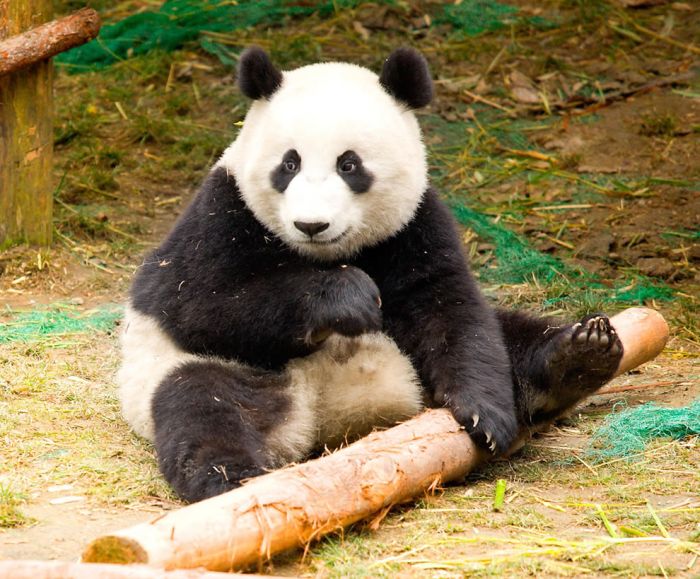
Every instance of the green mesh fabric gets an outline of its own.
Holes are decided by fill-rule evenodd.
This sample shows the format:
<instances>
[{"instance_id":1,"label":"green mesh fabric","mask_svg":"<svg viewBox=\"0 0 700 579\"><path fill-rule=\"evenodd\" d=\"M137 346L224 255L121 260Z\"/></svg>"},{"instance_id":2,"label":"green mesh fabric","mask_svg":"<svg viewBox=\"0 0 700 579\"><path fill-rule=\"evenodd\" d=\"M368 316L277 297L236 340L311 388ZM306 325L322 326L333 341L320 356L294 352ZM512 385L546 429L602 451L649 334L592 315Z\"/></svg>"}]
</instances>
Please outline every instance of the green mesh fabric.
<instances>
[{"instance_id":1,"label":"green mesh fabric","mask_svg":"<svg viewBox=\"0 0 700 579\"><path fill-rule=\"evenodd\" d=\"M80 312L74 309L57 306L46 309L40 309L16 314L10 321L0 322L0 344L18 341L31 342L91 331L108 331L114 328L116 322L123 314L122 307L111 305L88 311Z\"/></svg>"},{"instance_id":2,"label":"green mesh fabric","mask_svg":"<svg viewBox=\"0 0 700 579\"><path fill-rule=\"evenodd\" d=\"M451 25L456 35L467 36L477 36L483 33L495 31L509 25L525 24L539 28L551 28L557 24L542 17L524 17L519 15L519 8L492 0L464 0L456 3L446 3L441 13L436 16L435 22L439 24L445 23Z\"/></svg>"},{"instance_id":3,"label":"green mesh fabric","mask_svg":"<svg viewBox=\"0 0 700 579\"><path fill-rule=\"evenodd\" d=\"M200 39L203 32L229 32L253 26L278 23L289 17L307 16L317 13L325 17L340 9L355 7L360 0L324 0L317 2L296 2L281 0L242 0L235 2L228 0L167 0L157 11L137 13L115 23L103 26L97 39L60 55L56 59L57 63L79 70L99 69L132 56L143 54L155 49L171 51L181 47L187 42ZM226 63L232 62L229 52L225 47L202 37L203 47L218 56Z\"/></svg>"},{"instance_id":4,"label":"green mesh fabric","mask_svg":"<svg viewBox=\"0 0 700 579\"><path fill-rule=\"evenodd\" d=\"M482 33L496 30L510 23L515 23L517 19L518 8L491 0L464 0L460 3L450 4L445 6L441 15L436 18L436 23L448 23L456 30L468 36L475 36Z\"/></svg>"},{"instance_id":5,"label":"green mesh fabric","mask_svg":"<svg viewBox=\"0 0 700 579\"><path fill-rule=\"evenodd\" d=\"M453 213L459 222L472 230L481 238L494 244L497 263L491 267L487 267L480 270L481 279L490 283L516 284L535 281L547 283L556 280L569 288L569 295L548 300L545 305L550 306L570 298L573 294L580 295L586 292L597 292L597 301L602 303L643 304L651 300L667 301L673 298L673 291L669 287L655 283L642 276L627 278L617 284L612 290L593 275L570 267L554 257L534 249L518 234L497 223L493 219L466 206L453 203L451 207Z\"/></svg>"},{"instance_id":6,"label":"green mesh fabric","mask_svg":"<svg viewBox=\"0 0 700 579\"><path fill-rule=\"evenodd\" d=\"M590 457L600 462L615 457L628 457L642 452L649 441L657 439L677 439L700 434L700 397L688 406L677 408L665 408L652 403L614 413L608 416L603 424L593 435L588 452Z\"/></svg>"},{"instance_id":7,"label":"green mesh fabric","mask_svg":"<svg viewBox=\"0 0 700 579\"><path fill-rule=\"evenodd\" d=\"M157 49L171 51L180 48L187 42L199 41L202 48L218 57L225 64L233 64L235 51L202 34L208 32L230 33L242 29L262 25L278 24L288 18L309 16L315 14L326 17L340 10L357 7L363 0L323 0L315 2L304 2L288 0L167 0L158 10L137 13L117 22L104 25L97 39L58 56L56 62L75 71L99 69L119 61ZM542 26L543 20L517 18L518 8L490 0L464 0L458 4L447 4L439 9L435 19L436 24L449 24L456 33L472 36L491 31L512 23L524 21L536 26ZM395 0L375 0L375 4L396 4Z\"/></svg>"},{"instance_id":8,"label":"green mesh fabric","mask_svg":"<svg viewBox=\"0 0 700 579\"><path fill-rule=\"evenodd\" d=\"M481 276L485 281L515 284L533 280L533 276L542 281L548 281L567 270L566 266L553 257L531 248L526 241L514 232L497 224L487 216L465 206L452 205L452 210L458 221L465 226L470 228L480 237L495 244L495 255L498 261L497 267L481 270Z\"/></svg>"}]
</instances>

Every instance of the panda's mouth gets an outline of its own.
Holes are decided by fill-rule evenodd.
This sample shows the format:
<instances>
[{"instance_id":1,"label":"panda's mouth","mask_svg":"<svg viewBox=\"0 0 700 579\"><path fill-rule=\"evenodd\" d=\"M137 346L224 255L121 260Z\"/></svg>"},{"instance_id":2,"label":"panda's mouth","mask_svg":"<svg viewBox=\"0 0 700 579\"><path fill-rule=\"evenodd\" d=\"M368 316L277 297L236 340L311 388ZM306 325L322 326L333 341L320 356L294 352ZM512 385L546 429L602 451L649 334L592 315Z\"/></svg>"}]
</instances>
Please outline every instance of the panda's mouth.
<instances>
[{"instance_id":1,"label":"panda's mouth","mask_svg":"<svg viewBox=\"0 0 700 579\"><path fill-rule=\"evenodd\" d=\"M334 244L338 242L347 236L350 232L350 227L343 232L337 236L330 239L316 239L312 237L308 239L301 241L301 243L312 245L330 245Z\"/></svg>"}]
</instances>

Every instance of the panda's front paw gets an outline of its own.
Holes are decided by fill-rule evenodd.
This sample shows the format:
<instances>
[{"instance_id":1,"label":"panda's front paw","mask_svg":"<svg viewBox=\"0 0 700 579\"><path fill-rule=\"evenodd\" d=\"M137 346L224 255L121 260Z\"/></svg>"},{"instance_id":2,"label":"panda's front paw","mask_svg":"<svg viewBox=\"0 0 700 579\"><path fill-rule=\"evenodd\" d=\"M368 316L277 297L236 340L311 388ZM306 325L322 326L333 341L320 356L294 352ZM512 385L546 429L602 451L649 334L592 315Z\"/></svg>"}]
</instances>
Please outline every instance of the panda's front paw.
<instances>
[{"instance_id":1,"label":"panda's front paw","mask_svg":"<svg viewBox=\"0 0 700 579\"><path fill-rule=\"evenodd\" d=\"M360 269L352 266L345 266L329 272L318 295L311 297L307 307L307 319L305 339L308 343L318 343L333 332L346 336L357 336L364 333L382 330L382 318L380 292L372 278Z\"/></svg>"},{"instance_id":2,"label":"panda's front paw","mask_svg":"<svg viewBox=\"0 0 700 579\"><path fill-rule=\"evenodd\" d=\"M501 455L507 452L518 434L518 425L514 409L505 409L493 405L489 406L467 401L462 403L452 402L449 407L454 417L460 425L462 425L476 444L493 455Z\"/></svg>"}]
</instances>

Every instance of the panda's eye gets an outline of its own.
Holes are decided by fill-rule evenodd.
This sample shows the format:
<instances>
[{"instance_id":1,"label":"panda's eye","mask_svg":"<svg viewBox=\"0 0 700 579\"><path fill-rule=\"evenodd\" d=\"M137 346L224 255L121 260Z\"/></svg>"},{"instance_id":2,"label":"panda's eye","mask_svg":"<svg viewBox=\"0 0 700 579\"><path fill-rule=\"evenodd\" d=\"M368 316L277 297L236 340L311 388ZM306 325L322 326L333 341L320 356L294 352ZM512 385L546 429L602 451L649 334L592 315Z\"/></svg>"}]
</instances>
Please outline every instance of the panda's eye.
<instances>
[{"instance_id":1,"label":"panda's eye","mask_svg":"<svg viewBox=\"0 0 700 579\"><path fill-rule=\"evenodd\" d=\"M338 156L336 168L338 174L345 182L352 191L356 193L365 193L369 190L373 182L373 176L364 165L361 157L354 150L348 150Z\"/></svg>"},{"instance_id":2,"label":"panda's eye","mask_svg":"<svg viewBox=\"0 0 700 579\"><path fill-rule=\"evenodd\" d=\"M354 161L350 160L346 160L340 164L339 169L342 173L346 173L346 174L355 172L357 168L357 164Z\"/></svg>"},{"instance_id":3,"label":"panda's eye","mask_svg":"<svg viewBox=\"0 0 700 579\"><path fill-rule=\"evenodd\" d=\"M280 162L270 175L271 184L279 193L284 193L288 186L301 170L302 159L298 152L294 149L289 149L283 156Z\"/></svg>"}]
</instances>

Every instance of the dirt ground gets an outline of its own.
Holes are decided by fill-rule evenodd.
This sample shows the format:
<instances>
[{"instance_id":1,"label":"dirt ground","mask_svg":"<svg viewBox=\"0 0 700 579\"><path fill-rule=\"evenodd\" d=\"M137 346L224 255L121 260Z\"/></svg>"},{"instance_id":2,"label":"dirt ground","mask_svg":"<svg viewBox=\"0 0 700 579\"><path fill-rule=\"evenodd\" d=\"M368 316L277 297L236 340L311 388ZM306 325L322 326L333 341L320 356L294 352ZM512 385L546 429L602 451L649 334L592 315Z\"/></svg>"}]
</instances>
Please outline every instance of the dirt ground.
<instances>
[{"instance_id":1,"label":"dirt ground","mask_svg":"<svg viewBox=\"0 0 700 579\"><path fill-rule=\"evenodd\" d=\"M376 68L388 48L411 41L425 52L437 77L437 101L422 115L435 183L525 238L531 246L571 267L595 274L610 295L622 286L647 282L669 290L670 299L650 298L645 305L659 309L668 319L672 334L663 356L610 384L618 393L593 397L562 424L531 442L518 456L485 466L462 483L394 510L374 531L362 525L314 545L303 559L297 552L278 558L260 570L277 574L329 577L394 576L697 576L700 572L700 456L697 437L652 442L635 460L593 461L588 453L590 438L610 412L650 401L669 406L685 406L700 397L700 236L700 87L699 66L700 7L691 2L648 2L654 6L623 9L618 3L554 1L541 3L513 2L525 15L558 18L559 26L545 30L511 27L472 38L455 38L443 27L425 27L425 16L440 3L416 2L393 8L368 6L278 28L236 32L236 46L258 43L291 68L321 58L347 59ZM48 250L18 247L0 252L0 323L12 323L18 312L59 304L76 314L123 301L144 252L162 239L212 162L233 137L246 107L231 81L231 70L192 45L174 53L145 55L96 73L57 76L55 244ZM115 331L49 336L36 341L0 343L0 558L76 559L90 537L151 518L180 504L158 475L151 447L131 434L120 416L113 378L119 357ZM587 294L532 280L483 284L489 297L512 306L574 317L601 304ZM465 229L465 241L478 273L495 262L494 242ZM501 513L491 510L496 479L507 479L506 505ZM150 5L134 0L111 13L115 18ZM633 304L601 302L611 313ZM668 30L663 39L644 33L635 24L651 31ZM606 517L617 531L614 538L604 525ZM651 511L664 521L660 531Z\"/></svg>"}]
</instances>

